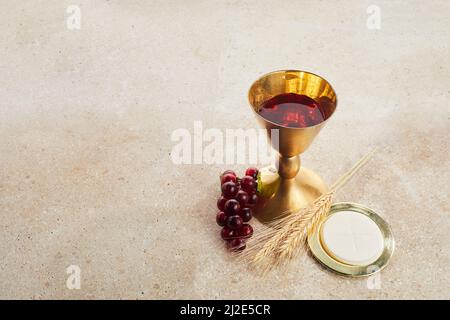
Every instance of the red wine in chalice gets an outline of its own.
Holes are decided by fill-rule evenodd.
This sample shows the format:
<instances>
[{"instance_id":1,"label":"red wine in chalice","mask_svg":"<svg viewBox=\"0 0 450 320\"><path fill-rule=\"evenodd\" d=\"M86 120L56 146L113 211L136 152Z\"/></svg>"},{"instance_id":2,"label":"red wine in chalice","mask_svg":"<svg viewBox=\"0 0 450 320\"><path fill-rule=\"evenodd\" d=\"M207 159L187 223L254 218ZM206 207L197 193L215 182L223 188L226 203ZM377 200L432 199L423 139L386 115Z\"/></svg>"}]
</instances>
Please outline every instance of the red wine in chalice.
<instances>
[{"instance_id":1,"label":"red wine in chalice","mask_svg":"<svg viewBox=\"0 0 450 320\"><path fill-rule=\"evenodd\" d=\"M265 102L258 111L259 115L272 122L285 127L296 128L303 128L312 126L322 123L327 117L327 113L325 112L325 108L313 99L305 95L301 95L293 93L284 93L276 96Z\"/></svg>"}]
</instances>

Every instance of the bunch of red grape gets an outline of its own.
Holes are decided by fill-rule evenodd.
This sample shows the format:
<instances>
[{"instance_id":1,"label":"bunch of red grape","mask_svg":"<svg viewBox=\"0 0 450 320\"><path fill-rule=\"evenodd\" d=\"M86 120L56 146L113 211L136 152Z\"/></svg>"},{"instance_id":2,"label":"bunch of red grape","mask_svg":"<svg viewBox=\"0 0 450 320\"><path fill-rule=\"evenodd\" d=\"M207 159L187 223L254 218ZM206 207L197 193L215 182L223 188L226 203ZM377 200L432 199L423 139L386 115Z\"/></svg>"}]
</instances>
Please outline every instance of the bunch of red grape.
<instances>
[{"instance_id":1,"label":"bunch of red grape","mask_svg":"<svg viewBox=\"0 0 450 320\"><path fill-rule=\"evenodd\" d=\"M251 219L253 214L251 209L258 203L257 186L258 169L254 168L247 168L244 178L238 178L234 172L230 170L225 171L220 177L222 194L217 202L217 206L220 211L216 214L216 221L219 226L223 227L221 231L221 236L226 242L228 248L233 251L243 250L246 247L245 240L253 235L253 228L248 223Z\"/></svg>"}]
</instances>

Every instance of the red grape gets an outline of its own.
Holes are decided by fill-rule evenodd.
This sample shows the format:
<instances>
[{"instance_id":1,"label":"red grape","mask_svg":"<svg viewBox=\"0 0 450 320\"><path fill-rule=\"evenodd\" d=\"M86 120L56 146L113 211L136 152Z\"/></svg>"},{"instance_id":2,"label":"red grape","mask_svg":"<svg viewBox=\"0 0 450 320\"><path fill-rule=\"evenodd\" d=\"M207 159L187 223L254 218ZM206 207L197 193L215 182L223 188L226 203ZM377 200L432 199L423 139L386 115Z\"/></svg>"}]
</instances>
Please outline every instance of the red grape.
<instances>
[{"instance_id":1,"label":"red grape","mask_svg":"<svg viewBox=\"0 0 450 320\"><path fill-rule=\"evenodd\" d=\"M239 190L236 195L235 199L240 203L241 207L243 207L247 204L249 197L248 193L242 190Z\"/></svg>"},{"instance_id":2,"label":"red grape","mask_svg":"<svg viewBox=\"0 0 450 320\"><path fill-rule=\"evenodd\" d=\"M240 251L246 248L245 240L240 238L234 238L236 239L227 240L227 247L229 250L236 251Z\"/></svg>"},{"instance_id":3,"label":"red grape","mask_svg":"<svg viewBox=\"0 0 450 320\"><path fill-rule=\"evenodd\" d=\"M234 182L229 181L224 183L221 188L222 190L223 195L227 198L230 199L234 197L238 191L238 188Z\"/></svg>"},{"instance_id":4,"label":"red grape","mask_svg":"<svg viewBox=\"0 0 450 320\"><path fill-rule=\"evenodd\" d=\"M218 199L217 204L217 206L219 210L223 211L224 210L224 206L228 199L227 199L223 196L222 196Z\"/></svg>"},{"instance_id":5,"label":"red grape","mask_svg":"<svg viewBox=\"0 0 450 320\"><path fill-rule=\"evenodd\" d=\"M236 238L240 237L238 235L238 234L237 230L234 230L229 228L225 226L225 227L222 228L221 233L221 237L225 240Z\"/></svg>"},{"instance_id":6,"label":"red grape","mask_svg":"<svg viewBox=\"0 0 450 320\"><path fill-rule=\"evenodd\" d=\"M246 206L251 208L255 206L256 205L258 201L258 197L256 193L254 193L250 195Z\"/></svg>"},{"instance_id":7,"label":"red grape","mask_svg":"<svg viewBox=\"0 0 450 320\"><path fill-rule=\"evenodd\" d=\"M224 212L229 216L238 214L240 210L240 206L238 201L234 199L229 199L225 204L224 208Z\"/></svg>"},{"instance_id":8,"label":"red grape","mask_svg":"<svg viewBox=\"0 0 450 320\"><path fill-rule=\"evenodd\" d=\"M217 213L216 217L216 221L219 226L225 226L227 221L227 215L223 212L221 211Z\"/></svg>"},{"instance_id":9,"label":"red grape","mask_svg":"<svg viewBox=\"0 0 450 320\"><path fill-rule=\"evenodd\" d=\"M241 217L243 221L243 222L247 222L251 220L252 216L252 211L251 209L246 207L241 210L239 214Z\"/></svg>"},{"instance_id":10,"label":"red grape","mask_svg":"<svg viewBox=\"0 0 450 320\"><path fill-rule=\"evenodd\" d=\"M227 170L223 172L222 175L223 176L227 174L230 174L235 176L236 177L237 177L236 173L234 171L230 170Z\"/></svg>"},{"instance_id":11,"label":"red grape","mask_svg":"<svg viewBox=\"0 0 450 320\"><path fill-rule=\"evenodd\" d=\"M259 172L257 168L253 167L249 167L246 171L245 174L247 176L249 176L253 177L256 181L258 173Z\"/></svg>"},{"instance_id":12,"label":"red grape","mask_svg":"<svg viewBox=\"0 0 450 320\"><path fill-rule=\"evenodd\" d=\"M223 183L228 182L230 181L236 183L237 179L236 176L230 173L229 173L222 175L221 180L221 184L225 184Z\"/></svg>"},{"instance_id":13,"label":"red grape","mask_svg":"<svg viewBox=\"0 0 450 320\"><path fill-rule=\"evenodd\" d=\"M256 182L254 178L250 176L245 176L241 179L241 183L240 183L243 190L250 194L250 193L254 193L256 190Z\"/></svg>"},{"instance_id":14,"label":"red grape","mask_svg":"<svg viewBox=\"0 0 450 320\"><path fill-rule=\"evenodd\" d=\"M239 229L243 224L243 219L238 215L231 215L233 216L229 216L227 220L227 226L231 229Z\"/></svg>"},{"instance_id":15,"label":"red grape","mask_svg":"<svg viewBox=\"0 0 450 320\"><path fill-rule=\"evenodd\" d=\"M253 233L253 228L248 224L243 224L241 228L238 231L238 236L246 238L251 237Z\"/></svg>"}]
</instances>

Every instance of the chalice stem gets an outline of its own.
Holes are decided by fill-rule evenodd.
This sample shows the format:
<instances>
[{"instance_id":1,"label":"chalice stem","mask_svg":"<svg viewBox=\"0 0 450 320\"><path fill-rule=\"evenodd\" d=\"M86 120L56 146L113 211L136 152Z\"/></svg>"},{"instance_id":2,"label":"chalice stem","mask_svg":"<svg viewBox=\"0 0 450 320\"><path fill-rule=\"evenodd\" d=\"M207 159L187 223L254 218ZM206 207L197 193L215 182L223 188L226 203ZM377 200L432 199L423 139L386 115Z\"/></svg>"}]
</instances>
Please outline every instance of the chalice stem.
<instances>
[{"instance_id":1,"label":"chalice stem","mask_svg":"<svg viewBox=\"0 0 450 320\"><path fill-rule=\"evenodd\" d=\"M286 157L280 154L276 163L278 173L282 178L287 179L295 178L300 170L301 163L300 158L300 156Z\"/></svg>"}]
</instances>

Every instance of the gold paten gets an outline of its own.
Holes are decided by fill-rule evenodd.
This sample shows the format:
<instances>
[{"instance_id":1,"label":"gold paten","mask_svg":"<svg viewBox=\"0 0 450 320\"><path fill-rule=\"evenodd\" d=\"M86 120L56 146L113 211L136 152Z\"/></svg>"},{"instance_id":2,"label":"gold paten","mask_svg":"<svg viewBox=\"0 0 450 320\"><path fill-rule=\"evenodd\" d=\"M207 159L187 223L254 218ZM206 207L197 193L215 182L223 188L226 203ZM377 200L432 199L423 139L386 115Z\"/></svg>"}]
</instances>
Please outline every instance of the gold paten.
<instances>
[{"instance_id":1,"label":"gold paten","mask_svg":"<svg viewBox=\"0 0 450 320\"><path fill-rule=\"evenodd\" d=\"M265 75L253 83L248 94L250 104L261 126L266 129L273 148L279 152L279 158L275 166L261 169L261 182L263 186L263 194L257 208L255 208L255 217L264 222L268 222L288 212L295 211L308 205L322 194L328 191L328 187L320 177L312 171L301 166L299 155L305 151L336 109L337 101L335 92L329 83L321 77L309 72L293 70L282 70L273 72ZM263 103L277 95L286 93L293 93L306 95L314 99L324 107L326 114L326 119L321 124L304 128L292 128L281 126L262 117L258 113ZM279 129L273 132L272 129Z\"/></svg>"},{"instance_id":2,"label":"gold paten","mask_svg":"<svg viewBox=\"0 0 450 320\"><path fill-rule=\"evenodd\" d=\"M387 223L377 214L372 210L359 204L345 202L337 203L332 205L330 210L322 222L308 238L308 244L314 257L322 264L331 270L343 275L357 277L368 276L381 270L386 266L394 251L395 244L391 229ZM369 265L352 265L343 263L336 260L330 256L322 245L320 237L321 229L324 221L330 216L339 211L354 211L366 215L377 224L383 236L384 248L382 253L378 259Z\"/></svg>"}]
</instances>

